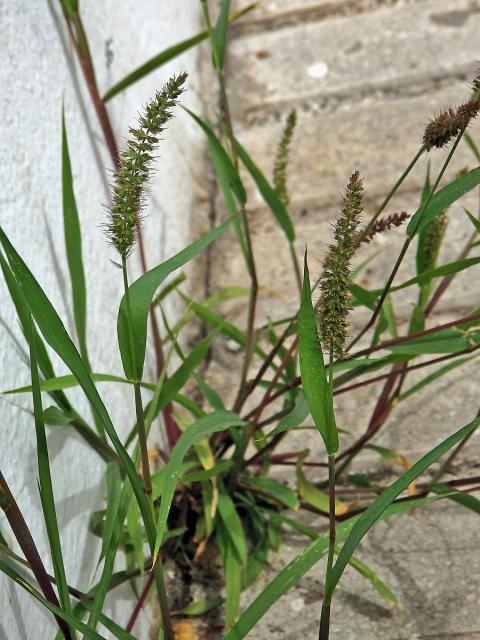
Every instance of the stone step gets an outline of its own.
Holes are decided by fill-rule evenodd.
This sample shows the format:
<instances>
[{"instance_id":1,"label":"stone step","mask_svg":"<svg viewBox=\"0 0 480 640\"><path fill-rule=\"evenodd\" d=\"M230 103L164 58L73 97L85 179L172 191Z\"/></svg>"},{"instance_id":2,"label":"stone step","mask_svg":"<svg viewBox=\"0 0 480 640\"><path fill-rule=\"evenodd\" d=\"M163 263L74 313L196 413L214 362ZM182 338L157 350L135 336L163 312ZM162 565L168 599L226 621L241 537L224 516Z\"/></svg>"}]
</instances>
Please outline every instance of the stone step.
<instances>
[{"instance_id":1,"label":"stone step","mask_svg":"<svg viewBox=\"0 0 480 640\"><path fill-rule=\"evenodd\" d=\"M277 319L296 313L298 309L298 292L287 241L271 212L263 207L250 215L255 257L260 285L260 291L257 305L258 315L257 324L265 322L268 316ZM310 268L313 280L322 272L322 264L332 238L332 223L337 216L340 200L337 195L337 205L333 207L310 206L290 209L297 233L295 246L298 259L302 264L304 249L308 246ZM383 286L406 237L406 231L404 226L378 236L368 244L363 244L352 263L353 269L370 259L368 264L357 277L357 283L368 289L379 288ZM212 266L217 286L224 287L234 285L249 286L248 274L233 231L228 229L216 242L216 250L212 255ZM463 210L463 205L476 212L478 204L478 194L472 193L450 208L447 231L440 255L440 264L456 261L461 250L466 244L474 229ZM453 286L447 289L435 312L452 310L457 314L467 315L473 307L480 306L479 294L472 290L472 280L480 271L480 266L474 266L456 276ZM405 319L409 317L418 293L417 286L395 293L393 298L395 311L399 319ZM394 283L399 284L415 276L416 241L414 240L402 264ZM232 320L242 326L246 323L246 299L233 300L222 308ZM401 211L413 212L419 204L419 193L400 195L386 212ZM357 309L352 315L354 325L359 328L368 318L365 312ZM367 208L366 218L373 210L371 203Z\"/></svg>"},{"instance_id":2,"label":"stone step","mask_svg":"<svg viewBox=\"0 0 480 640\"><path fill-rule=\"evenodd\" d=\"M338 200L350 173L357 168L365 178L366 192L370 198L380 198L388 193L420 147L425 124L446 105L459 103L467 96L466 81L450 83L437 90L387 98L379 96L368 97L356 104L343 103L324 109L317 103L299 106L298 121L291 144L287 172L290 200L293 205L330 205ZM281 137L288 110L279 114L278 118L236 126L237 136L267 178L271 180L277 145ZM478 162L468 146L462 142L445 177L450 180L458 170L467 166L474 168ZM426 172L426 154L417 165L400 189L409 191L422 189ZM248 189L250 210L264 205L262 199L252 180L246 174L245 181ZM445 151L435 149L427 156L431 161L432 177L438 172L447 155ZM474 122L468 129L473 138L478 139L480 124Z\"/></svg>"},{"instance_id":3,"label":"stone step","mask_svg":"<svg viewBox=\"0 0 480 640\"><path fill-rule=\"evenodd\" d=\"M235 36L256 31L281 28L287 25L296 24L308 21L318 21L335 16L349 16L372 11L392 6L410 4L423 2L425 0L262 0L255 9L232 27L233 32ZM237 0L234 5L235 10L240 10L252 4L251 0Z\"/></svg>"},{"instance_id":4,"label":"stone step","mask_svg":"<svg viewBox=\"0 0 480 640\"><path fill-rule=\"evenodd\" d=\"M477 611L478 575L480 568L480 555L477 548L468 553L463 550L452 550L446 539L444 550L438 551L415 553L416 538L410 532L411 515L393 518L390 526L395 527L395 535L404 548L404 554L386 553L381 544L374 544L368 535L357 556L378 574L399 598L397 607L388 606L373 590L367 581L349 566L346 570L333 598L330 638L334 640L376 640L380 638L392 640L478 640L480 635ZM285 596L272 607L249 636L252 640L271 639L293 640L316 637L322 597L325 563L321 561ZM272 555L272 567L258 582L256 591L261 589L287 561L296 556L305 544L303 540L293 544L281 557ZM478 516L465 512L458 524L471 530L472 538L476 536ZM241 598L246 603L251 601L253 593ZM426 510L421 510L417 516L425 518ZM441 528L445 518L434 523ZM375 526L382 529L382 522Z\"/></svg>"},{"instance_id":5,"label":"stone step","mask_svg":"<svg viewBox=\"0 0 480 640\"><path fill-rule=\"evenodd\" d=\"M229 82L234 110L237 116L288 102L298 102L346 94L352 98L358 92L364 94L389 85L393 90L402 85L409 87L415 83L449 77L473 68L478 55L476 40L480 24L480 3L467 0L457 0L453 12L451 0L430 0L405 6L399 5L370 13L330 19L321 22L305 23L276 31L266 32L232 40L229 50Z\"/></svg>"}]
</instances>

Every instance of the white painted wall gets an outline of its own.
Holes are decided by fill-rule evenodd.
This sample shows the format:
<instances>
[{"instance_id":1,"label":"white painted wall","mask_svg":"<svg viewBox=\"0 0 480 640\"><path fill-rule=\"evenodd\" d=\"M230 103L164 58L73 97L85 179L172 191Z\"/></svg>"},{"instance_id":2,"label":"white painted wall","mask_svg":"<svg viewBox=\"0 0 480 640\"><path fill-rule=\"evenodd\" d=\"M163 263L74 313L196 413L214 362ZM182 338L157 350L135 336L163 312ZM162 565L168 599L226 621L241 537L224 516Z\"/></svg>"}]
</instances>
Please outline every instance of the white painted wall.
<instances>
[{"instance_id":1,"label":"white painted wall","mask_svg":"<svg viewBox=\"0 0 480 640\"><path fill-rule=\"evenodd\" d=\"M6 0L0 4L0 104L0 217L2 226L33 271L69 328L73 327L67 306L70 294L63 242L60 176L61 102L64 96L75 188L84 236L84 253L88 290L89 344L94 370L122 374L116 343L116 314L121 288L120 273L108 260L113 257L101 230L107 196L104 168L111 165L65 29L57 0ZM80 0L81 10L97 70L99 87L104 90L154 54L201 29L201 18L198 0L121 0ZM85 531L90 511L102 507L104 465L73 431L52 430L48 436L68 580L83 591L90 587L98 551L98 541ZM187 244L192 214L198 215L194 194L200 176L191 169L201 165L203 139L186 114L179 112L161 147L157 173L151 187L151 202L144 230L151 267ZM51 570L37 488L37 469L33 420L24 410L30 408L30 397L17 395L14 400L0 399L0 466L22 509L47 565ZM190 73L184 104L199 109L198 48L148 77L108 104L117 137L124 136L138 109L172 73L184 69ZM2 577L0 581L0 640L44 639L53 637L52 618L25 593ZM0 390L29 383L29 372L19 351L4 327L0 327ZM129 391L104 385L99 388L120 432L125 433L134 418ZM18 339L22 340L12 305L2 280L0 284L0 317ZM112 606L121 619L127 619L133 607L118 599ZM0 528L15 549L12 533L2 517ZM79 392L72 394L84 411L89 412ZM114 58L109 65L105 52L107 39ZM67 372L55 359L58 374ZM138 636L148 637L145 629ZM58 270L52 254L57 255Z\"/></svg>"}]
</instances>

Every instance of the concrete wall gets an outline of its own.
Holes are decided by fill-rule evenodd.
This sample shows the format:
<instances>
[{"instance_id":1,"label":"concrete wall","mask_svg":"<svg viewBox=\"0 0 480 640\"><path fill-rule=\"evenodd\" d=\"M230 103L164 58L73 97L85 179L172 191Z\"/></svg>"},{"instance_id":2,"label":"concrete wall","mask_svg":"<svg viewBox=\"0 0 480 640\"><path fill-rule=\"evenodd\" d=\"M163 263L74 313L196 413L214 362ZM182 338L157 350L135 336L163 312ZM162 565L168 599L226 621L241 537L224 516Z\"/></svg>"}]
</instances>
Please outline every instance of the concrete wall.
<instances>
[{"instance_id":1,"label":"concrete wall","mask_svg":"<svg viewBox=\"0 0 480 640\"><path fill-rule=\"evenodd\" d=\"M122 374L117 352L115 323L121 287L120 273L109 261L113 256L101 229L105 214L109 160L56 0L29 2L2 2L0 7L1 103L0 142L1 224L59 311L68 328L72 329L69 283L64 251L60 176L61 104L64 97L75 188L84 237L83 247L88 291L89 346L94 370ZM104 91L143 61L175 42L198 32L201 22L199 3L195 0L98 2L81 0L81 10L97 70L99 87ZM102 507L105 491L103 481L104 465L74 432L53 429L48 436L67 573L70 583L85 591L91 586L99 542L86 531L90 511ZM152 183L145 234L151 267L184 246L189 240L198 174L191 174L202 150L203 137L180 110L162 144L157 172ZM51 569L37 487L37 470L34 425L29 413L30 397L17 396L0 400L0 466L27 519L46 564ZM138 109L173 72L189 71L188 92L182 102L198 110L200 87L197 70L198 50L189 52L108 103L114 130L121 142ZM0 640L52 637L52 617L12 583L0 577ZM14 339L23 340L2 278L0 285L0 317L14 335L0 328L0 390L29 383L29 370ZM100 390L122 434L132 425L133 415L130 393L104 384ZM126 618L132 610L120 598L113 607L121 620ZM0 527L15 549L10 529L2 517ZM73 393L84 413L89 413L80 394ZM133 256L134 271L138 274L138 256ZM65 368L56 361L58 373L66 373Z\"/></svg>"}]
</instances>

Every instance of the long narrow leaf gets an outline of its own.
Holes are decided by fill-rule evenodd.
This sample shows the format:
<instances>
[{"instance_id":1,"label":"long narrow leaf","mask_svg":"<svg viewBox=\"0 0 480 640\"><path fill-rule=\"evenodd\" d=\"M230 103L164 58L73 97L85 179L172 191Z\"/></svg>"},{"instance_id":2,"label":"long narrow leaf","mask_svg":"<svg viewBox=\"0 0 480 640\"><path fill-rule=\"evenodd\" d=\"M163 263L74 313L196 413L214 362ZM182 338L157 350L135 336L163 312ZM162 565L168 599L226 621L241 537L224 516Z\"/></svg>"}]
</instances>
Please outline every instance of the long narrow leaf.
<instances>
[{"instance_id":1,"label":"long narrow leaf","mask_svg":"<svg viewBox=\"0 0 480 640\"><path fill-rule=\"evenodd\" d=\"M157 532L154 554L154 561L157 558L163 536L166 529L167 520L177 481L185 455L192 446L201 439L221 430L234 426L238 426L244 424L241 420L235 413L227 411L217 411L204 417L200 418L187 429L181 436L173 449L168 463L165 468L165 473L164 488L158 517Z\"/></svg>"},{"instance_id":2,"label":"long narrow leaf","mask_svg":"<svg viewBox=\"0 0 480 640\"><path fill-rule=\"evenodd\" d=\"M477 418L445 440L425 455L388 488L372 503L355 524L339 555L331 573L331 577L326 586L326 594L332 594L350 558L367 532L381 516L385 510L401 492L405 490L415 479L459 441L475 429L480 422L480 418Z\"/></svg>"},{"instance_id":3,"label":"long narrow leaf","mask_svg":"<svg viewBox=\"0 0 480 640\"><path fill-rule=\"evenodd\" d=\"M432 279L457 273L476 265L480 263L480 257L476 257L474 258L468 258L450 263L448 263L427 271L398 285L391 287L390 291L393 292L398 291L416 284L428 284ZM377 293L380 291L375 291L372 293Z\"/></svg>"},{"instance_id":4,"label":"long narrow leaf","mask_svg":"<svg viewBox=\"0 0 480 640\"><path fill-rule=\"evenodd\" d=\"M329 541L329 534L325 533L309 546L291 562L281 570L267 586L255 599L241 616L235 625L225 637L224 640L243 640L263 616L279 599L283 595L296 585L299 581L328 551ZM417 508L442 498L442 496L434 496L434 497L414 499L391 505L379 516L383 519L406 510ZM347 521L337 525L336 534L337 543L345 540L356 522L362 516L355 516Z\"/></svg>"},{"instance_id":5,"label":"long narrow leaf","mask_svg":"<svg viewBox=\"0 0 480 640\"><path fill-rule=\"evenodd\" d=\"M118 454L123 467L128 476L140 507L150 543L154 544L154 525L147 499L133 463L118 436L105 406L91 378L88 370L52 304L22 259L16 251L0 226L0 240L8 259L12 270L29 307L30 311L45 339L57 353L70 370L77 378L87 397L102 423Z\"/></svg>"},{"instance_id":6,"label":"long narrow leaf","mask_svg":"<svg viewBox=\"0 0 480 640\"><path fill-rule=\"evenodd\" d=\"M64 110L62 105L62 177L64 234L67 260L69 269L72 294L73 310L76 330L80 352L84 361L88 363L86 336L86 286L82 255L82 245L80 225L73 185L73 181Z\"/></svg>"},{"instance_id":7,"label":"long narrow leaf","mask_svg":"<svg viewBox=\"0 0 480 640\"><path fill-rule=\"evenodd\" d=\"M126 300L124 295L119 308L117 327L118 341L124 369L127 378L141 380L143 372L146 346L148 311L156 290L171 273L191 260L209 246L229 225L234 219L230 218L213 230L172 257L138 278L129 288L131 311L131 324L135 346L135 353L136 361L132 363L129 341Z\"/></svg>"},{"instance_id":8,"label":"long narrow leaf","mask_svg":"<svg viewBox=\"0 0 480 640\"><path fill-rule=\"evenodd\" d=\"M29 319L30 315L21 290L2 252L0 250L0 264L8 290L14 304L22 330L27 339L29 332ZM38 364L44 378L53 378L55 374L48 354L44 344L37 332L35 335ZM69 410L71 406L65 395L61 391L50 394L57 404L65 410ZM31 387L27 390L31 391Z\"/></svg>"},{"instance_id":9,"label":"long narrow leaf","mask_svg":"<svg viewBox=\"0 0 480 640\"><path fill-rule=\"evenodd\" d=\"M422 205L412 217L407 228L407 234L411 236L423 229L438 215L439 215L457 200L477 186L480 182L480 166L466 174L459 177L436 193L425 211Z\"/></svg>"},{"instance_id":10,"label":"long narrow leaf","mask_svg":"<svg viewBox=\"0 0 480 640\"><path fill-rule=\"evenodd\" d=\"M370 582L372 586L383 599L390 604L394 605L398 602L397 598L389 588L375 573L371 568L357 558L353 556L349 559L349 563L353 568ZM337 548L335 553L338 553Z\"/></svg>"},{"instance_id":11,"label":"long narrow leaf","mask_svg":"<svg viewBox=\"0 0 480 640\"><path fill-rule=\"evenodd\" d=\"M213 39L217 63L219 69L223 69L225 53L225 48L227 39L229 20L229 13L231 0L223 0L219 16L213 34Z\"/></svg>"},{"instance_id":12,"label":"long narrow leaf","mask_svg":"<svg viewBox=\"0 0 480 640\"><path fill-rule=\"evenodd\" d=\"M470 494L452 487L440 484L432 484L432 491L437 494L442 495L459 504L480 515L480 500L474 496Z\"/></svg>"},{"instance_id":13,"label":"long narrow leaf","mask_svg":"<svg viewBox=\"0 0 480 640\"><path fill-rule=\"evenodd\" d=\"M223 148L209 140L208 144L213 164L220 188L223 194L227 211L229 215L233 215L237 213L237 206L233 190L231 185L230 166L225 163L225 158L223 154ZM249 263L248 254L244 234L241 223L240 218L236 218L233 223L234 230L247 267L248 269Z\"/></svg>"},{"instance_id":14,"label":"long narrow leaf","mask_svg":"<svg viewBox=\"0 0 480 640\"><path fill-rule=\"evenodd\" d=\"M103 97L103 101L106 102L118 94L168 62L208 38L208 31L205 30L164 50L130 73L108 90ZM229 20L233 22L255 8L257 4L251 4L240 11L230 16Z\"/></svg>"},{"instance_id":15,"label":"long narrow leaf","mask_svg":"<svg viewBox=\"0 0 480 640\"><path fill-rule=\"evenodd\" d=\"M94 640L105 640L104 637L88 628L86 625L79 621L72 615L54 605L49 601L16 571L4 561L0 559L0 571L4 573L32 596L46 608L62 619L77 630L83 633L86 638L90 638Z\"/></svg>"},{"instance_id":16,"label":"long narrow leaf","mask_svg":"<svg viewBox=\"0 0 480 640\"><path fill-rule=\"evenodd\" d=\"M337 429L333 412L333 408L326 376L322 350L318 335L318 331L311 296L310 280L306 253L305 256L303 290L299 318L299 343L300 369L303 387L310 409L312 417L324 441L328 455L336 452L339 446Z\"/></svg>"},{"instance_id":17,"label":"long narrow leaf","mask_svg":"<svg viewBox=\"0 0 480 640\"><path fill-rule=\"evenodd\" d=\"M241 520L239 516L232 500L223 487L221 487L218 497L218 513L225 527L226 533L235 549L241 564L245 565L247 561L247 546L244 532Z\"/></svg>"},{"instance_id":18,"label":"long narrow leaf","mask_svg":"<svg viewBox=\"0 0 480 640\"><path fill-rule=\"evenodd\" d=\"M453 369L464 364L472 359L472 357L457 360L436 370L436 371L422 379L422 380L409 388L405 391L399 396L398 401L403 400L414 393L415 393L435 380L441 377Z\"/></svg>"},{"instance_id":19,"label":"long narrow leaf","mask_svg":"<svg viewBox=\"0 0 480 640\"><path fill-rule=\"evenodd\" d=\"M35 329L30 315L30 332L29 336L30 350L30 359L35 428L36 434L38 468L39 476L39 487L44 517L50 548L59 597L62 608L67 614L72 615L72 611L66 576L55 504L49 458L49 454L43 418L43 410L39 380L36 350Z\"/></svg>"},{"instance_id":20,"label":"long narrow leaf","mask_svg":"<svg viewBox=\"0 0 480 640\"><path fill-rule=\"evenodd\" d=\"M233 164L210 125L204 120L183 106L187 113L193 118L206 134L210 145L215 154L216 158L220 161L225 172L230 186L238 201L243 206L246 202L246 192L240 177L237 172Z\"/></svg>"},{"instance_id":21,"label":"long narrow leaf","mask_svg":"<svg viewBox=\"0 0 480 640\"><path fill-rule=\"evenodd\" d=\"M366 564L354 557L352 557L349 564L353 567L364 577L369 580L372 586L382 598L390 604L397 604L397 598L389 588ZM277 514L280 520L289 526L303 534L312 540L316 540L320 537L315 531L301 523L280 514ZM335 547L335 553L339 553L338 547Z\"/></svg>"},{"instance_id":22,"label":"long narrow leaf","mask_svg":"<svg viewBox=\"0 0 480 640\"><path fill-rule=\"evenodd\" d=\"M287 238L292 243L295 239L295 233L293 225L285 205L271 186L266 178L247 152L237 140L236 147L238 155L255 182L262 196L276 218Z\"/></svg>"},{"instance_id":23,"label":"long narrow leaf","mask_svg":"<svg viewBox=\"0 0 480 640\"><path fill-rule=\"evenodd\" d=\"M63 390L75 387L80 384L77 378L73 375L63 375L44 380L40 384L40 390L43 392L50 392L59 390ZM94 382L110 382L133 385L132 381L125 378L110 374L96 373L90 373L91 377ZM8 394L16 394L28 392L31 392L32 388L29 384L28 386L24 386L2 391L0 393L7 395ZM154 384L142 382L142 386L147 389L154 390L155 386Z\"/></svg>"},{"instance_id":24,"label":"long narrow leaf","mask_svg":"<svg viewBox=\"0 0 480 640\"><path fill-rule=\"evenodd\" d=\"M225 606L225 626L228 630L237 619L240 605L240 598L242 583L242 565L234 546L223 523L220 521L217 525L216 530L218 543L223 562L225 582L226 599Z\"/></svg>"}]
</instances>

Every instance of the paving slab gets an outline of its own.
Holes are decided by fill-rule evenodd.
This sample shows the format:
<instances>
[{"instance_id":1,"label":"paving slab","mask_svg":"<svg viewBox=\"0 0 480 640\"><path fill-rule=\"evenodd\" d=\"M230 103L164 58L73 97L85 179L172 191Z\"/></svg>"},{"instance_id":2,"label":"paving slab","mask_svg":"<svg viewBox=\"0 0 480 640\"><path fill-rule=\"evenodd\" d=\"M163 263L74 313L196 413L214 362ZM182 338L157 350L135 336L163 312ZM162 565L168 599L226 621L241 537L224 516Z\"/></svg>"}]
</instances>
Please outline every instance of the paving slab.
<instances>
[{"instance_id":1,"label":"paving slab","mask_svg":"<svg viewBox=\"0 0 480 640\"><path fill-rule=\"evenodd\" d=\"M425 124L446 105L461 102L467 94L465 82L451 82L446 86L431 92L421 91L419 95L392 96L388 99L373 96L357 103L344 103L331 110L310 103L298 109L298 122L292 139L287 170L287 180L291 204L331 205L337 201L351 172L357 168L364 177L366 193L371 198L384 197L399 178L420 147ZM271 180L276 150L290 107L276 120L268 119L236 126L238 138L267 177ZM401 191L421 189L425 179L427 158L431 162L432 176L436 175L446 158L446 151L436 149L421 159L402 186ZM461 143L445 179L452 178L459 169L476 166L476 160L467 145ZM263 206L263 201L251 178L245 174L250 209ZM479 139L480 123L474 121L468 131L474 139Z\"/></svg>"},{"instance_id":2,"label":"paving slab","mask_svg":"<svg viewBox=\"0 0 480 640\"><path fill-rule=\"evenodd\" d=\"M276 104L346 93L350 95L388 85L392 88L452 76L474 67L477 56L476 37L480 24L480 3L467 0L456 0L454 13L451 0L432 0L418 4L392 7L369 13L311 23L307 21L298 26L271 32L266 32L232 41L229 56L229 81L234 105L239 101L242 110L262 109ZM452 14L464 16L462 20L452 18Z\"/></svg>"},{"instance_id":3,"label":"paving slab","mask_svg":"<svg viewBox=\"0 0 480 640\"><path fill-rule=\"evenodd\" d=\"M458 512L453 516L450 510L432 513L428 507L414 514L403 514L385 522L380 522L367 534L358 551L358 558L370 566L398 597L399 605L392 607L383 602L364 579L350 567L345 571L334 598L330 638L347 640L387 638L391 640L420 640L425 638L475 638L480 631L476 607L479 587L480 551L476 533L478 516L469 512ZM316 566L283 598L271 608L248 638L255 640L262 638L281 638L287 640L316 637L323 590L324 560ZM281 554L271 554L271 569L263 574L255 588L243 595L242 602L246 605L274 576L276 572L295 557L306 544L299 536L287 536L286 544ZM477 540L464 549L457 549L452 541L452 534L444 528L455 517L458 527L470 531L472 541ZM438 548L415 549L418 540L432 536L432 529L439 542ZM383 537L395 537L398 550L383 547Z\"/></svg>"},{"instance_id":4,"label":"paving slab","mask_svg":"<svg viewBox=\"0 0 480 640\"><path fill-rule=\"evenodd\" d=\"M276 29L293 24L297 24L306 21L318 21L335 16L348 16L377 10L392 6L403 6L421 2L425 0L268 0L264 0L250 13L232 28L233 33L236 37L251 33L255 31ZM234 6L237 10L247 7L252 3L248 0L237 0Z\"/></svg>"},{"instance_id":5,"label":"paving slab","mask_svg":"<svg viewBox=\"0 0 480 640\"><path fill-rule=\"evenodd\" d=\"M275 320L298 312L299 296L287 242L270 210L260 209L251 213L254 254L256 258L260 285L257 326L261 326L270 317ZM296 226L297 238L295 244L298 260L302 262L304 250L308 247L312 281L322 273L322 263L328 251L328 245L332 238L332 223L337 215L341 199L337 196L337 206L333 208L324 208L314 206L290 208ZM356 281L363 287L371 290L382 287L405 240L406 232L404 226L379 236L359 250L353 261L353 268L359 267L368 260L372 260L360 271ZM212 267L217 286L225 287L235 285L249 287L248 274L233 231L228 231L216 242L216 250L212 255ZM440 255L440 264L457 261L461 247L466 245L473 229L463 210L463 205L475 211L478 204L478 194L473 194L450 208L448 227ZM480 295L475 289L472 278L479 273L479 267L475 266L455 276L455 284L447 289L437 308L443 311L452 310L467 315L472 308L480 305ZM417 286L397 293L393 297L395 312L400 319L407 319L417 298ZM246 327L247 299L243 297L223 304L220 311L242 328ZM415 276L416 241L414 241L398 273L395 284L400 284ZM419 201L419 193L401 194L395 203L399 206L388 211L415 211ZM361 309L356 309L350 318L356 327L368 319ZM365 220L374 209L370 202L365 215ZM478 255L475 249L471 256Z\"/></svg>"},{"instance_id":6,"label":"paving slab","mask_svg":"<svg viewBox=\"0 0 480 640\"><path fill-rule=\"evenodd\" d=\"M331 224L339 209L342 191L350 173L358 168L366 179L365 217L370 216L420 145L424 125L441 107L464 100L469 94L468 83L478 57L475 38L480 24L480 3L474 0L351 1L279 0L265 3L233 29L229 57L228 78L237 135L267 177L271 176L275 150L290 108L296 107L298 118L288 171L291 204L289 210L297 230L296 250L300 257L308 243L312 276L318 276L331 236ZM444 500L421 510L375 525L359 547L358 554L399 597L398 607L386 605L359 574L347 568L334 599L331 640L480 640L478 605L480 557L477 515ZM399 451L412 463L475 416L478 406L478 363L474 359L399 403L373 443ZM251 179L245 174L252 234L260 281L259 322L298 311L298 293L292 273L287 242ZM247 638L294 640L317 638L325 565L322 561L266 614ZM383 381L334 398L338 424L352 433L341 437L342 449L365 431ZM367 289L380 286L405 238L405 229L399 229L363 247L354 264L376 254L358 278ZM207 378L230 404L234 399L243 351L222 337L215 344ZM211 286L248 285L245 268L231 230L219 239L211 256ZM479 305L477 287L478 269L459 275L437 308L429 326L447 322ZM479 194L473 193L451 209L448 233L442 248L441 261L454 261L471 231L461 205L477 211ZM281 568L298 555L308 542L299 535L288 534L280 553L270 555L271 566L242 597L242 606L248 605ZM351 472L363 473L386 487L403 471L387 463L371 450L364 450L352 463ZM385 213L416 210L427 164L423 159ZM480 435L475 435L452 465L446 479L479 475ZM319 434L312 430L290 433L278 451L310 449L309 460L326 461ZM395 309L403 334L417 294L407 290L407 295L395 295ZM246 322L246 298L223 305L220 312L243 328ZM470 151L462 145L445 179L451 179L460 168L477 164ZM414 275L414 246L396 277L399 283ZM295 486L295 467L278 465L274 475ZM302 513L301 520L319 531L325 530L325 518ZM408 373L405 390L435 369L431 367ZM311 481L325 481L325 468L308 467ZM446 153L429 154L434 175ZM361 327L368 316L356 311L352 317L354 327ZM220 197L214 202L217 221L226 216ZM262 394L255 393L247 407L257 404ZM470 132L478 138L480 126L475 123Z\"/></svg>"}]
</instances>

